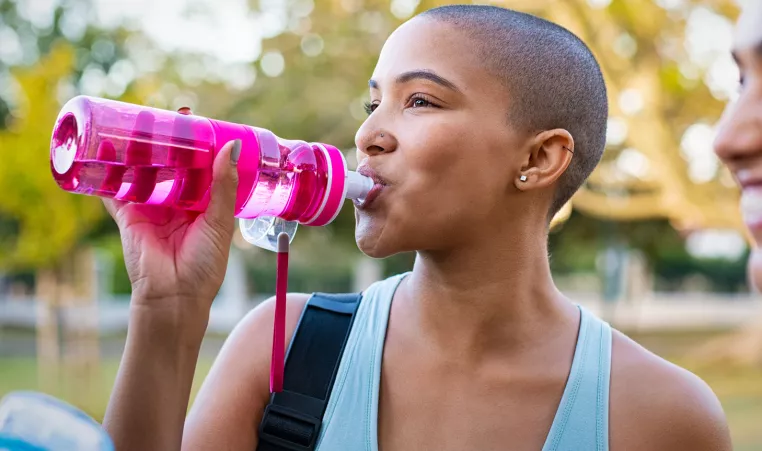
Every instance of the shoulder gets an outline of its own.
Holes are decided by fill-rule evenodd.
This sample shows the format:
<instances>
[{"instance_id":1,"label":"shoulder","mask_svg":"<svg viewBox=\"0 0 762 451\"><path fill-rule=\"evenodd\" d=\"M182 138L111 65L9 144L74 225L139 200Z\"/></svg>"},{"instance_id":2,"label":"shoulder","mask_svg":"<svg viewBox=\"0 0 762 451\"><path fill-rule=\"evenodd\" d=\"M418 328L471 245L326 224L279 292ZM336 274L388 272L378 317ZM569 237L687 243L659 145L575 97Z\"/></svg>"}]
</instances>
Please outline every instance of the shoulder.
<instances>
[{"instance_id":1,"label":"shoulder","mask_svg":"<svg viewBox=\"0 0 762 451\"><path fill-rule=\"evenodd\" d=\"M275 314L275 298L271 297L263 302L253 309L238 323L225 342L215 365L227 365L255 377L257 384L253 384L263 390L266 399L269 392L269 370L271 357L273 333L273 322ZM291 340L304 307L311 295L300 293L289 293L286 298L286 327L285 334L287 347Z\"/></svg>"},{"instance_id":2,"label":"shoulder","mask_svg":"<svg viewBox=\"0 0 762 451\"><path fill-rule=\"evenodd\" d=\"M253 449L256 443L256 429L269 398L269 372L272 355L273 321L275 309L275 299L270 298L251 310L236 326L226 340L209 373L202 384L187 418L183 442L183 449L215 448L234 449ZM287 296L286 321L286 348L290 342L304 306L311 295L293 292Z\"/></svg>"},{"instance_id":3,"label":"shoulder","mask_svg":"<svg viewBox=\"0 0 762 451\"><path fill-rule=\"evenodd\" d=\"M274 318L276 301L274 295L258 305L249 312L235 328L244 332L248 330L255 333L261 329L258 325L264 323L271 325ZM293 331L303 310L311 295L304 293L288 293L286 297L286 310L287 326ZM290 339L290 333L289 335L287 339Z\"/></svg>"},{"instance_id":4,"label":"shoulder","mask_svg":"<svg viewBox=\"0 0 762 451\"><path fill-rule=\"evenodd\" d=\"M269 382L269 368L271 357L273 333L273 325L276 304L275 297L270 297L248 312L236 326L227 339L221 353L227 353L237 354L236 350L245 351L252 354L256 361L251 361L260 369L265 368L262 372ZM286 314L285 343L287 348L292 338L304 308L311 295L303 293L288 293L286 299ZM264 386L269 391L269 383Z\"/></svg>"},{"instance_id":5,"label":"shoulder","mask_svg":"<svg viewBox=\"0 0 762 451\"><path fill-rule=\"evenodd\" d=\"M613 450L634 449L664 450L689 449L695 451L731 451L730 437L724 412L718 399L709 386L696 375L650 352L620 332L613 330L612 360L610 402L610 442Z\"/></svg>"}]
</instances>

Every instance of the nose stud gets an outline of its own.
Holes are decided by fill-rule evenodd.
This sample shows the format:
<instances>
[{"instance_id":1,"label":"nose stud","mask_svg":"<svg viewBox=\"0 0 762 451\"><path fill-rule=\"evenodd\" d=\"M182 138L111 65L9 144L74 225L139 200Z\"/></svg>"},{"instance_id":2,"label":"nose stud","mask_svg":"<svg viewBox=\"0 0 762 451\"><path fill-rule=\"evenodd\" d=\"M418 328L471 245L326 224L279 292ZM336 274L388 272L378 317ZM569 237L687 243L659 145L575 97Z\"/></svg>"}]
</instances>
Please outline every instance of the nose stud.
<instances>
[{"instance_id":1,"label":"nose stud","mask_svg":"<svg viewBox=\"0 0 762 451\"><path fill-rule=\"evenodd\" d=\"M380 137L383 138L384 137L384 133L380 133Z\"/></svg>"},{"instance_id":2,"label":"nose stud","mask_svg":"<svg viewBox=\"0 0 762 451\"><path fill-rule=\"evenodd\" d=\"M520 177L520 181L522 182L526 182L527 180L527 176L525 175L521 175Z\"/></svg>"}]
</instances>

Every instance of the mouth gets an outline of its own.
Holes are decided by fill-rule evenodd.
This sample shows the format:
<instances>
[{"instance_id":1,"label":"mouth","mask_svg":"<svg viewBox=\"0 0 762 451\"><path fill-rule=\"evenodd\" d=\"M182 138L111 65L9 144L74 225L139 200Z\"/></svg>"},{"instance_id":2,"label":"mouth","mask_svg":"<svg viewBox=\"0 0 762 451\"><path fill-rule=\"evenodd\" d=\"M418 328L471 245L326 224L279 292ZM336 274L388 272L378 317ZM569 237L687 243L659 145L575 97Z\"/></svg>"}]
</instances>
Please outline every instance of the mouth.
<instances>
[{"instance_id":1,"label":"mouth","mask_svg":"<svg viewBox=\"0 0 762 451\"><path fill-rule=\"evenodd\" d=\"M735 177L742 190L745 191L748 189L757 189L762 187L762 174L760 171L749 168L743 168L735 171Z\"/></svg>"},{"instance_id":2,"label":"mouth","mask_svg":"<svg viewBox=\"0 0 762 451\"><path fill-rule=\"evenodd\" d=\"M753 189L757 189L762 187L762 176L747 176L743 174L738 174L736 177L739 184L742 190Z\"/></svg>"},{"instance_id":3,"label":"mouth","mask_svg":"<svg viewBox=\"0 0 762 451\"><path fill-rule=\"evenodd\" d=\"M744 223L752 230L762 230L762 185L747 184L743 189L740 203L740 207Z\"/></svg>"},{"instance_id":4,"label":"mouth","mask_svg":"<svg viewBox=\"0 0 762 451\"><path fill-rule=\"evenodd\" d=\"M357 168L356 172L373 180L374 184L363 200L355 200L354 203L357 209L366 210L370 208L387 185L388 187L386 180L381 177L377 172L368 166L364 165Z\"/></svg>"}]
</instances>

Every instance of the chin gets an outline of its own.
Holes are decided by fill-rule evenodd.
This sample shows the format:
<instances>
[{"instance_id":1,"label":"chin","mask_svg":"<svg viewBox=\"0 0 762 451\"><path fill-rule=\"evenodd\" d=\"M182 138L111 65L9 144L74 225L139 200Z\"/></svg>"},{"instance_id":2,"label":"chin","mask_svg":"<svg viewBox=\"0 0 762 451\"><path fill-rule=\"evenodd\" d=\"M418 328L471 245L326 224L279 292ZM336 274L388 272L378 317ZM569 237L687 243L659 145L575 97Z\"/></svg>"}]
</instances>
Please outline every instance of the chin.
<instances>
[{"instance_id":1,"label":"chin","mask_svg":"<svg viewBox=\"0 0 762 451\"><path fill-rule=\"evenodd\" d=\"M404 252L413 251L417 249L410 241L411 233L406 233L403 228L391 224L386 221L382 221L375 218L363 217L358 216L356 224L355 235L356 243L360 251L369 257L377 259L383 259Z\"/></svg>"},{"instance_id":2,"label":"chin","mask_svg":"<svg viewBox=\"0 0 762 451\"><path fill-rule=\"evenodd\" d=\"M358 248L362 253L369 257L376 259L383 259L395 255L401 251L395 250L396 246L381 239L380 234L368 234L357 231L355 237Z\"/></svg>"},{"instance_id":3,"label":"chin","mask_svg":"<svg viewBox=\"0 0 762 451\"><path fill-rule=\"evenodd\" d=\"M762 249L753 249L748 262L748 276L751 289L758 293L762 293Z\"/></svg>"}]
</instances>

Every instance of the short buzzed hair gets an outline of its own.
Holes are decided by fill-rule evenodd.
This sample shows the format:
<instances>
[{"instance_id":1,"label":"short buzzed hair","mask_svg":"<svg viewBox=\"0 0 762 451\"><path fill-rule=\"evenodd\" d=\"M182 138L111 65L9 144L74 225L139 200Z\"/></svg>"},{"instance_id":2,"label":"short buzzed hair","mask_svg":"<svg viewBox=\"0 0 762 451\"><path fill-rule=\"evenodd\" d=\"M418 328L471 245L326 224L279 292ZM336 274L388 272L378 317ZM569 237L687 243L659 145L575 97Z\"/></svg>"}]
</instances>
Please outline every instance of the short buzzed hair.
<instances>
[{"instance_id":1,"label":"short buzzed hair","mask_svg":"<svg viewBox=\"0 0 762 451\"><path fill-rule=\"evenodd\" d=\"M476 49L485 62L487 69L496 74L507 88L510 96L508 119L510 124L529 133L558 128L566 129L575 140L574 154L567 170L560 178L547 218L552 218L577 191L599 163L605 147L608 107L606 87L598 62L583 41L565 28L536 16L499 7L482 5L448 5L427 10L418 16L450 24L482 44Z\"/></svg>"}]
</instances>

